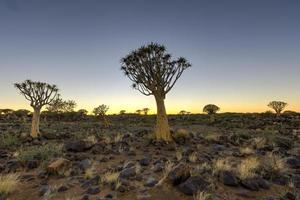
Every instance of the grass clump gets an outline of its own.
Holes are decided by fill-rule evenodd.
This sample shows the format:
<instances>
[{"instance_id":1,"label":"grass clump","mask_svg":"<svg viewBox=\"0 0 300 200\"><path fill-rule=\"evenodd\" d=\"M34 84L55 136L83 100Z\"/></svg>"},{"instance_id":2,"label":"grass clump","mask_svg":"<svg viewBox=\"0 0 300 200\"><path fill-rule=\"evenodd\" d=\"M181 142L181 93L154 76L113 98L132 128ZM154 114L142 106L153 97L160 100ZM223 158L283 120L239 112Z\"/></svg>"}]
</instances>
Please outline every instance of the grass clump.
<instances>
[{"instance_id":1,"label":"grass clump","mask_svg":"<svg viewBox=\"0 0 300 200\"><path fill-rule=\"evenodd\" d=\"M265 156L263 166L265 173L271 178L274 176L281 174L287 171L288 168L287 167L283 158L282 159L279 155L272 153L270 153Z\"/></svg>"},{"instance_id":2,"label":"grass clump","mask_svg":"<svg viewBox=\"0 0 300 200\"><path fill-rule=\"evenodd\" d=\"M207 192L203 191L201 191L197 192L194 196L193 194L193 200L209 200L211 198L211 194Z\"/></svg>"},{"instance_id":3,"label":"grass clump","mask_svg":"<svg viewBox=\"0 0 300 200\"><path fill-rule=\"evenodd\" d=\"M0 175L0 198L2 194L3 195L6 195L14 191L17 186L19 182L19 175L17 174L8 174L6 175Z\"/></svg>"},{"instance_id":4,"label":"grass clump","mask_svg":"<svg viewBox=\"0 0 300 200\"><path fill-rule=\"evenodd\" d=\"M224 171L232 171L232 167L230 163L229 164L229 159L227 158L220 158L216 160L215 160L213 164L213 174L217 175L219 172Z\"/></svg>"},{"instance_id":5,"label":"grass clump","mask_svg":"<svg viewBox=\"0 0 300 200\"><path fill-rule=\"evenodd\" d=\"M1 148L5 149L9 148L10 149L14 147L18 147L21 143L20 139L16 136L12 134L3 134L1 135L0 136L0 150Z\"/></svg>"},{"instance_id":6,"label":"grass clump","mask_svg":"<svg viewBox=\"0 0 300 200\"><path fill-rule=\"evenodd\" d=\"M49 145L45 145L43 146L34 146L23 148L17 153L17 159L20 161L25 162L31 160L38 160L47 161L52 158L61 154L62 147L60 146Z\"/></svg>"},{"instance_id":7,"label":"grass clump","mask_svg":"<svg viewBox=\"0 0 300 200\"><path fill-rule=\"evenodd\" d=\"M259 162L258 158L254 157L250 157L241 161L241 162L237 170L238 170L238 172L240 179L245 180L243 179L251 178L255 176L255 173L259 166L260 166L260 162Z\"/></svg>"}]
</instances>

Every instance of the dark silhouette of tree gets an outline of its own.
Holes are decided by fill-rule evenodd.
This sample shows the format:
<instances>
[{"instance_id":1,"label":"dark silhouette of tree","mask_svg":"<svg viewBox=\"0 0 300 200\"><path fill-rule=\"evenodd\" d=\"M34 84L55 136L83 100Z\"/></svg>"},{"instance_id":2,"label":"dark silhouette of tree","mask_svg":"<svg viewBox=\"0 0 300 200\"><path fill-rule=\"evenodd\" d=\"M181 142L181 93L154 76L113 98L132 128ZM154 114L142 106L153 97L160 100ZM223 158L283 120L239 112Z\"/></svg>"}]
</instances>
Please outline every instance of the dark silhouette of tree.
<instances>
[{"instance_id":1,"label":"dark silhouette of tree","mask_svg":"<svg viewBox=\"0 0 300 200\"><path fill-rule=\"evenodd\" d=\"M220 109L219 107L213 104L209 104L205 106L204 105L203 112L206 112L210 117L210 121L213 122L215 121L215 115Z\"/></svg>"},{"instance_id":2,"label":"dark silhouette of tree","mask_svg":"<svg viewBox=\"0 0 300 200\"><path fill-rule=\"evenodd\" d=\"M75 107L77 106L76 102L72 100L68 100L66 101L59 97L58 97L49 104L46 108L46 110L52 112L56 113L69 112L74 112Z\"/></svg>"},{"instance_id":3,"label":"dark silhouette of tree","mask_svg":"<svg viewBox=\"0 0 300 200\"><path fill-rule=\"evenodd\" d=\"M124 115L126 112L126 110L121 110L119 113L120 115Z\"/></svg>"},{"instance_id":4,"label":"dark silhouette of tree","mask_svg":"<svg viewBox=\"0 0 300 200\"><path fill-rule=\"evenodd\" d=\"M269 103L268 106L268 107L272 108L275 112L277 116L278 117L279 117L281 113L285 108L288 104L286 102L278 101L273 101Z\"/></svg>"},{"instance_id":5,"label":"dark silhouette of tree","mask_svg":"<svg viewBox=\"0 0 300 200\"><path fill-rule=\"evenodd\" d=\"M103 118L102 119L104 124L104 128L105 126L106 128L110 126L108 125L110 125L108 120L106 116L106 114L109 108L109 106L103 104L93 109L93 112L95 116Z\"/></svg>"},{"instance_id":6,"label":"dark silhouette of tree","mask_svg":"<svg viewBox=\"0 0 300 200\"><path fill-rule=\"evenodd\" d=\"M148 113L150 109L148 108L143 108L142 110L144 114L144 115L148 115Z\"/></svg>"},{"instance_id":7,"label":"dark silhouette of tree","mask_svg":"<svg viewBox=\"0 0 300 200\"><path fill-rule=\"evenodd\" d=\"M83 114L81 115L87 115L88 113L89 112L85 109L80 109L76 112Z\"/></svg>"},{"instance_id":8,"label":"dark silhouette of tree","mask_svg":"<svg viewBox=\"0 0 300 200\"><path fill-rule=\"evenodd\" d=\"M139 109L135 111L136 114L141 115L142 111L142 110Z\"/></svg>"},{"instance_id":9,"label":"dark silhouette of tree","mask_svg":"<svg viewBox=\"0 0 300 200\"><path fill-rule=\"evenodd\" d=\"M154 95L156 101L157 107L157 120L156 125L155 136L157 140L172 141L164 102L166 95L173 87L182 74L184 70L190 67L191 65L185 58L181 57L172 61L171 55L166 52L165 46L153 43L149 44L150 45L140 47L139 49L133 51L128 55L121 60L122 65L121 69L130 80L134 82L132 86L143 94L147 96Z\"/></svg>"},{"instance_id":10,"label":"dark silhouette of tree","mask_svg":"<svg viewBox=\"0 0 300 200\"><path fill-rule=\"evenodd\" d=\"M48 105L57 97L58 93L58 89L56 85L51 85L46 83L40 82L36 82L29 80L27 80L21 83L15 83L14 85L29 102L30 100L30 104L33 109L34 110L32 119L31 136L34 137L38 137L39 133L39 125L41 108L46 105Z\"/></svg>"}]
</instances>

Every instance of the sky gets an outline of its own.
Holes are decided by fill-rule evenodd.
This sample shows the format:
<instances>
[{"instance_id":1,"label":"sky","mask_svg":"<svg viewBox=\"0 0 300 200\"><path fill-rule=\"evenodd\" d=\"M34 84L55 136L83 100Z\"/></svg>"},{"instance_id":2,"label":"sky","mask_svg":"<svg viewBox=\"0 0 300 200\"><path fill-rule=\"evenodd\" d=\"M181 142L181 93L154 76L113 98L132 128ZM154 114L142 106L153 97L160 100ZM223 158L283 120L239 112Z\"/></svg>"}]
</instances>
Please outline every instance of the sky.
<instances>
[{"instance_id":1,"label":"sky","mask_svg":"<svg viewBox=\"0 0 300 200\"><path fill-rule=\"evenodd\" d=\"M30 109L29 102L13 87L13 83L29 79L58 85L62 98L76 100L78 109L84 108L90 111L102 103L110 106L109 113L117 113L124 108L128 113L148 106L154 114L157 107L153 96L145 96L131 88L131 82L121 71L120 59L136 48L151 42L156 42L165 45L174 58L184 56L193 66L186 70L166 98L167 113L178 113L181 109L195 113L201 113L204 105L211 103L218 105L222 112L262 112L268 110L267 103L275 99L288 102L288 110L300 111L300 11L300 1L296 0L201 0L190 1L164 0L118 0L4 0L0 0L0 108Z\"/></svg>"}]
</instances>

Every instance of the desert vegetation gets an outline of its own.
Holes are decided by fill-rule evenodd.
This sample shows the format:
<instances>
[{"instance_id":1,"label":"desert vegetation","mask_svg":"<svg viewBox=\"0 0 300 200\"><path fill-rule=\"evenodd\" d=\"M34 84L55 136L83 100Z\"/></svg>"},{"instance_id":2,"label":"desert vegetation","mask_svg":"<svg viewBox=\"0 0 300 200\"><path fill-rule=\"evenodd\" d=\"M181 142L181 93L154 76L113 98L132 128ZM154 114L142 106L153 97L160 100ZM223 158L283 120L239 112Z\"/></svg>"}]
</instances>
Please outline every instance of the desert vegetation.
<instances>
[{"instance_id":1,"label":"desert vegetation","mask_svg":"<svg viewBox=\"0 0 300 200\"><path fill-rule=\"evenodd\" d=\"M158 111L152 115L149 108L138 108L132 113L122 110L117 114L109 114L109 105L102 104L94 108L90 114L85 108L76 110L77 104L74 100L64 100L58 92L58 86L29 80L14 85L30 103L33 111L22 109L18 110L0 109L0 199L106 199L131 199L218 200L246 199L261 200L294 200L299 199L300 177L300 113L284 110L288 103L274 100L267 105L276 112L252 113L222 113L217 105L209 104L204 106L201 113L193 113L183 110L168 116L164 103L166 97L183 73L191 64L184 58L173 59L163 45L152 43L134 50L121 60L121 69L133 83L133 88L147 96L154 95Z\"/></svg>"}]
</instances>

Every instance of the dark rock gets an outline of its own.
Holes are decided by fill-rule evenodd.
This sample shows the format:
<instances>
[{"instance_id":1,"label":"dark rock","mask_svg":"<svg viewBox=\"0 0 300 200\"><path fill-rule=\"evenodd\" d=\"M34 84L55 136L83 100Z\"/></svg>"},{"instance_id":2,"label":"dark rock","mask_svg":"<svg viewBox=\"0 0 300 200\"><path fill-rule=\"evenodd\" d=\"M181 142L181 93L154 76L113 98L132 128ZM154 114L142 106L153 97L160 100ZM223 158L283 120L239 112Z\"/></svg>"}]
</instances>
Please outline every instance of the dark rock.
<instances>
[{"instance_id":1,"label":"dark rock","mask_svg":"<svg viewBox=\"0 0 300 200\"><path fill-rule=\"evenodd\" d=\"M150 158L144 158L139 161L139 162L141 166L148 166L150 163Z\"/></svg>"},{"instance_id":2,"label":"dark rock","mask_svg":"<svg viewBox=\"0 0 300 200\"><path fill-rule=\"evenodd\" d=\"M159 172L163 171L164 167L164 164L162 163L156 163L154 166L153 171L155 172Z\"/></svg>"},{"instance_id":3,"label":"dark rock","mask_svg":"<svg viewBox=\"0 0 300 200\"><path fill-rule=\"evenodd\" d=\"M290 168L295 169L299 169L300 167L300 159L295 157L291 157L287 158L286 162L289 166Z\"/></svg>"},{"instance_id":4,"label":"dark rock","mask_svg":"<svg viewBox=\"0 0 300 200\"><path fill-rule=\"evenodd\" d=\"M88 150L92 148L93 146L93 144L89 142L83 141L79 140L81 141L71 141L65 142L64 146L67 151L76 152L83 152Z\"/></svg>"},{"instance_id":5,"label":"dark rock","mask_svg":"<svg viewBox=\"0 0 300 200\"><path fill-rule=\"evenodd\" d=\"M39 190L39 196L42 196L50 190L50 187L47 185L42 185Z\"/></svg>"},{"instance_id":6,"label":"dark rock","mask_svg":"<svg viewBox=\"0 0 300 200\"><path fill-rule=\"evenodd\" d=\"M300 175L294 175L292 178L293 183L296 188L300 188Z\"/></svg>"},{"instance_id":7,"label":"dark rock","mask_svg":"<svg viewBox=\"0 0 300 200\"><path fill-rule=\"evenodd\" d=\"M144 186L149 187L154 187L158 182L155 178L152 177L148 178L148 179L144 185Z\"/></svg>"},{"instance_id":8,"label":"dark rock","mask_svg":"<svg viewBox=\"0 0 300 200\"><path fill-rule=\"evenodd\" d=\"M177 166L169 173L167 178L174 186L177 185L178 185L185 181L191 176L190 171L190 167L187 165L182 163Z\"/></svg>"},{"instance_id":9,"label":"dark rock","mask_svg":"<svg viewBox=\"0 0 300 200\"><path fill-rule=\"evenodd\" d=\"M282 200L297 200L295 195L293 193L289 192L287 192L284 196L279 199Z\"/></svg>"},{"instance_id":10,"label":"dark rock","mask_svg":"<svg viewBox=\"0 0 300 200\"><path fill-rule=\"evenodd\" d=\"M38 167L38 161L36 160L30 160L26 162L26 168L29 169L34 169Z\"/></svg>"},{"instance_id":11,"label":"dark rock","mask_svg":"<svg viewBox=\"0 0 300 200\"><path fill-rule=\"evenodd\" d=\"M269 189L270 187L269 183L265 180L259 177L255 177L253 178L249 178L241 181L242 186L252 191L258 191L260 188L265 189Z\"/></svg>"},{"instance_id":12,"label":"dark rock","mask_svg":"<svg viewBox=\"0 0 300 200\"><path fill-rule=\"evenodd\" d=\"M82 169L84 171L89 168L91 167L92 163L93 162L89 159L85 159L81 161L80 161L79 165L80 169Z\"/></svg>"},{"instance_id":13,"label":"dark rock","mask_svg":"<svg viewBox=\"0 0 300 200\"><path fill-rule=\"evenodd\" d=\"M19 169L22 168L22 165L20 161L16 160L10 160L6 163L6 167L5 171L9 173L11 172L15 172Z\"/></svg>"},{"instance_id":14,"label":"dark rock","mask_svg":"<svg viewBox=\"0 0 300 200\"><path fill-rule=\"evenodd\" d=\"M219 180L225 185L230 186L236 186L240 185L238 183L238 181L236 177L233 173L233 172L228 171L225 171L221 172L219 176Z\"/></svg>"},{"instance_id":15,"label":"dark rock","mask_svg":"<svg viewBox=\"0 0 300 200\"><path fill-rule=\"evenodd\" d=\"M88 194L92 195L96 195L96 194L100 193L100 189L99 186L95 186L97 187L91 187L87 189L85 193Z\"/></svg>"},{"instance_id":16,"label":"dark rock","mask_svg":"<svg viewBox=\"0 0 300 200\"><path fill-rule=\"evenodd\" d=\"M63 185L61 186L56 190L59 192L63 192L68 190L69 188Z\"/></svg>"},{"instance_id":17,"label":"dark rock","mask_svg":"<svg viewBox=\"0 0 300 200\"><path fill-rule=\"evenodd\" d=\"M207 188L209 184L208 182L203 179L199 176L194 176L189 178L184 182L179 185L179 190L185 194L188 195L192 195L199 191L201 191Z\"/></svg>"},{"instance_id":18,"label":"dark rock","mask_svg":"<svg viewBox=\"0 0 300 200\"><path fill-rule=\"evenodd\" d=\"M122 178L126 179L132 177L136 175L136 171L135 167L129 167L131 168L126 168L121 171L120 174L120 178Z\"/></svg>"}]
</instances>

